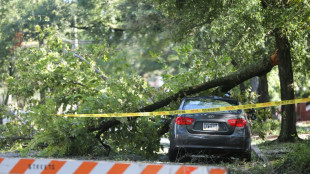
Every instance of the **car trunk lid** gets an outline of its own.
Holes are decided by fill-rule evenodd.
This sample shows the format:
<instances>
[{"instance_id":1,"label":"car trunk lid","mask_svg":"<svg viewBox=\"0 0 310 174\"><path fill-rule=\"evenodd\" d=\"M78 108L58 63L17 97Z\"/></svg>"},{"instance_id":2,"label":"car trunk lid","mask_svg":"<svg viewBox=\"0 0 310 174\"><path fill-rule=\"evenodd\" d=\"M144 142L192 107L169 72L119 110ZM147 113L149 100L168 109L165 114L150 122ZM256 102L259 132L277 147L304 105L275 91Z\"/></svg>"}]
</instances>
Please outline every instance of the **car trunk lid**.
<instances>
[{"instance_id":1,"label":"car trunk lid","mask_svg":"<svg viewBox=\"0 0 310 174\"><path fill-rule=\"evenodd\" d=\"M225 113L203 113L199 114L191 114L185 115L185 117L194 119L192 123L190 125L186 125L187 127L188 132L195 134L199 133L200 134L232 134L234 131L236 126L232 125L231 121L229 122L228 120L236 120L242 118L239 114Z\"/></svg>"}]
</instances>

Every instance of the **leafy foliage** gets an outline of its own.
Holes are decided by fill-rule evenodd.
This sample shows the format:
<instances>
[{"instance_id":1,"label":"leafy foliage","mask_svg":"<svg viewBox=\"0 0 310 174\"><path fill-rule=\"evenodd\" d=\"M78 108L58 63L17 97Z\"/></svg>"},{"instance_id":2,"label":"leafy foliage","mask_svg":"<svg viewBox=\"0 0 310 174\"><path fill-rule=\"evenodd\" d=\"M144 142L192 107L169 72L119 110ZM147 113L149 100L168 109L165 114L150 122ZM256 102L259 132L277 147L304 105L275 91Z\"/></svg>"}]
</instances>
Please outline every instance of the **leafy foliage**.
<instances>
[{"instance_id":1,"label":"leafy foliage","mask_svg":"<svg viewBox=\"0 0 310 174\"><path fill-rule=\"evenodd\" d=\"M110 76L107 81L103 81L90 65L75 58L66 45L55 34L55 30L51 29L45 29L44 32L49 32L45 48L32 48L20 51L17 56L16 67L21 71L13 77L9 77L8 81L10 88L10 93L22 97L27 101L27 109L31 126L27 127L35 133L34 138L29 144L28 148L29 150L41 144L47 147L42 151L42 155L57 155L59 156L77 153L83 154L88 153L92 153L97 154L94 150L98 149L99 141L93 137L95 132L89 132L88 127L92 125L97 125L104 120L108 120L113 118L68 118L56 116L60 109L62 112L69 113L75 112L80 113L87 113L132 112L134 108L138 108L149 103L148 99L154 91L153 89L148 87L143 79L135 74L128 74L121 71ZM148 118L138 118L137 123L128 121L125 117L120 119L122 124L110 130L101 137L109 144L112 144L115 151L130 151L134 150L138 153L154 154L159 148L159 137L154 135L161 126L159 117L151 120ZM43 90L45 91L45 97L40 100L33 98L34 94ZM96 63L89 57L91 64ZM9 133L18 133L12 131Z\"/></svg>"}]
</instances>

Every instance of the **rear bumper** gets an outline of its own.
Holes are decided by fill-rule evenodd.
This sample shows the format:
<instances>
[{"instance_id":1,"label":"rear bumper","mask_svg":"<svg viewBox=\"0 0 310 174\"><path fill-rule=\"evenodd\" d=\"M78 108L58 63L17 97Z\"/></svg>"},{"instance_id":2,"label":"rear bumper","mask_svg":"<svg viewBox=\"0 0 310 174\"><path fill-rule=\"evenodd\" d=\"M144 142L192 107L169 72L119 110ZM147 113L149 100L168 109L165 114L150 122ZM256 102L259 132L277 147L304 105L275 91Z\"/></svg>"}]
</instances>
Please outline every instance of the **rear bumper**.
<instances>
[{"instance_id":1,"label":"rear bumper","mask_svg":"<svg viewBox=\"0 0 310 174\"><path fill-rule=\"evenodd\" d=\"M204 150L212 152L213 151L222 151L249 152L250 150L251 140L250 135L245 134L245 131L246 132L244 128L240 129L236 129L233 134L229 135L201 134L193 134L182 132L182 134L176 134L175 133L174 138L170 139L170 147L172 148L183 149L193 151L199 151Z\"/></svg>"}]
</instances>

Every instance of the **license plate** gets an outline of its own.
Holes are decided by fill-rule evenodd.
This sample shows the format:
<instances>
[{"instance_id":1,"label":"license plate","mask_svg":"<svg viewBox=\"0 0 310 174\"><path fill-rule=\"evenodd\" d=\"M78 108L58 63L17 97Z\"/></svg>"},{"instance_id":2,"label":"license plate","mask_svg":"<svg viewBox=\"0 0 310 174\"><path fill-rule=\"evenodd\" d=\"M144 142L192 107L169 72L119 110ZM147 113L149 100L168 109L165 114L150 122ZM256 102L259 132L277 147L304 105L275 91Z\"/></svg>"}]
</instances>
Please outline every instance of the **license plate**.
<instances>
[{"instance_id":1,"label":"license plate","mask_svg":"<svg viewBox=\"0 0 310 174\"><path fill-rule=\"evenodd\" d=\"M218 131L219 129L218 123L203 123L203 130L208 131Z\"/></svg>"}]
</instances>

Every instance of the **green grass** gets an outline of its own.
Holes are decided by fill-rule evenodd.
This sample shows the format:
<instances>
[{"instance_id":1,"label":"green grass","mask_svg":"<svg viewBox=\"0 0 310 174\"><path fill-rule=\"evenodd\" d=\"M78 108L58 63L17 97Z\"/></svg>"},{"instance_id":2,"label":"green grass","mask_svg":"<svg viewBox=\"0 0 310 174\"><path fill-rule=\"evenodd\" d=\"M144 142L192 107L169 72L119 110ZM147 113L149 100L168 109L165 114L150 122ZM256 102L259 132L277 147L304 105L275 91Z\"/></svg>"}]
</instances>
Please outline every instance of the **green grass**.
<instances>
[{"instance_id":1,"label":"green grass","mask_svg":"<svg viewBox=\"0 0 310 174\"><path fill-rule=\"evenodd\" d=\"M304 140L300 141L297 141L293 143L280 143L276 141L263 141L257 145L262 152L267 158L269 160L269 164L264 163L263 161L259 159L256 155L252 153L252 162L245 162L236 160L231 163L226 163L222 165L230 169L231 173L240 173L245 174L249 173L250 174L255 173L253 174L268 173L296 173L303 174L310 173L310 149L309 151L310 144L310 140Z\"/></svg>"}]
</instances>

